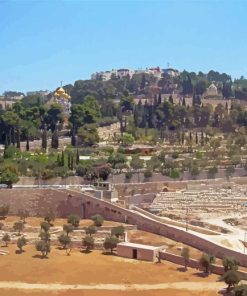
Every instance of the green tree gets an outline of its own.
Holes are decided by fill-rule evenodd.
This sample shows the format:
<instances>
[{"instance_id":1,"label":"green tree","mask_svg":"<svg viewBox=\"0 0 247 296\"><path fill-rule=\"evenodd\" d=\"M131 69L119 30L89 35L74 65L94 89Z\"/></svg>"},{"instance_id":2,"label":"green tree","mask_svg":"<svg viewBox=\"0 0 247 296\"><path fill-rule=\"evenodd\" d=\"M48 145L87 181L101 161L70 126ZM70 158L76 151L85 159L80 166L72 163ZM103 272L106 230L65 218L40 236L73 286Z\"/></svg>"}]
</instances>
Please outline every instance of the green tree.
<instances>
[{"instance_id":1,"label":"green tree","mask_svg":"<svg viewBox=\"0 0 247 296\"><path fill-rule=\"evenodd\" d=\"M50 243L45 241L46 240L39 240L41 241L37 241L35 245L37 251L38 251L42 253L42 257L44 258L47 257L48 253L50 253L51 250Z\"/></svg>"},{"instance_id":2,"label":"green tree","mask_svg":"<svg viewBox=\"0 0 247 296\"><path fill-rule=\"evenodd\" d=\"M20 236L20 232L24 229L24 223L21 221L17 221L19 222L15 222L13 226L14 231L17 231L18 232L18 236Z\"/></svg>"},{"instance_id":3,"label":"green tree","mask_svg":"<svg viewBox=\"0 0 247 296\"><path fill-rule=\"evenodd\" d=\"M181 256L182 256L184 260L184 265L186 271L187 269L187 267L189 262L190 256L190 251L188 247L184 247L181 252Z\"/></svg>"},{"instance_id":4,"label":"green tree","mask_svg":"<svg viewBox=\"0 0 247 296\"><path fill-rule=\"evenodd\" d=\"M138 172L138 183L140 180L140 175L139 177L140 171L140 169L142 169L144 165L144 161L143 160L138 157L140 156L134 155L133 154L130 164L131 167Z\"/></svg>"},{"instance_id":5,"label":"green tree","mask_svg":"<svg viewBox=\"0 0 247 296\"><path fill-rule=\"evenodd\" d=\"M134 142L135 139L134 139L133 135L128 133L124 133L122 138L122 142L124 146L131 146Z\"/></svg>"},{"instance_id":6,"label":"green tree","mask_svg":"<svg viewBox=\"0 0 247 296\"><path fill-rule=\"evenodd\" d=\"M45 232L48 232L50 228L50 223L46 222L48 221L43 221L42 223L41 221L40 227L41 225L41 229Z\"/></svg>"},{"instance_id":7,"label":"green tree","mask_svg":"<svg viewBox=\"0 0 247 296\"><path fill-rule=\"evenodd\" d=\"M246 284L243 284L235 286L234 291L234 296L247 296L247 286Z\"/></svg>"},{"instance_id":8,"label":"green tree","mask_svg":"<svg viewBox=\"0 0 247 296\"><path fill-rule=\"evenodd\" d=\"M235 285L239 283L240 280L238 275L236 271L234 270L229 270L222 276L221 280L222 280L228 285L227 290L228 294L230 292L231 288L235 286Z\"/></svg>"},{"instance_id":9,"label":"green tree","mask_svg":"<svg viewBox=\"0 0 247 296\"><path fill-rule=\"evenodd\" d=\"M86 235L88 236L85 236L82 242L84 247L86 247L86 252L88 252L94 248L94 238L90 235Z\"/></svg>"},{"instance_id":10,"label":"green tree","mask_svg":"<svg viewBox=\"0 0 247 296\"><path fill-rule=\"evenodd\" d=\"M91 236L92 235L96 233L97 229L94 225L92 225L88 226L86 229L85 227L85 232L86 234Z\"/></svg>"},{"instance_id":11,"label":"green tree","mask_svg":"<svg viewBox=\"0 0 247 296\"><path fill-rule=\"evenodd\" d=\"M3 243L4 241L6 248L8 245L8 244L11 240L9 233L8 235L6 232L2 238Z\"/></svg>"},{"instance_id":12,"label":"green tree","mask_svg":"<svg viewBox=\"0 0 247 296\"><path fill-rule=\"evenodd\" d=\"M75 227L78 227L80 223L80 217L78 215L74 214L70 214L68 217L67 222Z\"/></svg>"},{"instance_id":13,"label":"green tree","mask_svg":"<svg viewBox=\"0 0 247 296\"><path fill-rule=\"evenodd\" d=\"M56 128L52 135L51 144L51 148L56 149L58 149L59 145L59 141L58 132Z\"/></svg>"},{"instance_id":14,"label":"green tree","mask_svg":"<svg viewBox=\"0 0 247 296\"><path fill-rule=\"evenodd\" d=\"M118 238L114 236L109 236L111 237L106 237L103 245L106 250L109 250L110 248L111 252L112 253L114 248L116 248L116 247L119 242Z\"/></svg>"},{"instance_id":15,"label":"green tree","mask_svg":"<svg viewBox=\"0 0 247 296\"><path fill-rule=\"evenodd\" d=\"M44 220L44 221L48 222L50 226L53 226L53 222L55 221L55 215L53 211L52 210L51 208L45 215Z\"/></svg>"},{"instance_id":16,"label":"green tree","mask_svg":"<svg viewBox=\"0 0 247 296\"><path fill-rule=\"evenodd\" d=\"M84 125L78 129L78 139L82 146L92 146L98 143L99 141L99 137L97 129L95 125L93 124L86 124Z\"/></svg>"},{"instance_id":17,"label":"green tree","mask_svg":"<svg viewBox=\"0 0 247 296\"><path fill-rule=\"evenodd\" d=\"M104 219L101 215L97 214L91 217L91 218L94 223L95 226L97 227L101 227L103 225Z\"/></svg>"},{"instance_id":18,"label":"green tree","mask_svg":"<svg viewBox=\"0 0 247 296\"><path fill-rule=\"evenodd\" d=\"M225 175L227 179L228 179L233 176L234 172L235 174L235 170L234 166L228 166L225 171Z\"/></svg>"},{"instance_id":19,"label":"green tree","mask_svg":"<svg viewBox=\"0 0 247 296\"><path fill-rule=\"evenodd\" d=\"M118 238L121 236L123 236L125 231L124 227L121 225L122 226L117 226L112 228L111 231L111 236L116 236Z\"/></svg>"},{"instance_id":20,"label":"green tree","mask_svg":"<svg viewBox=\"0 0 247 296\"><path fill-rule=\"evenodd\" d=\"M224 257L222 262L225 272L227 272L229 270L236 270L234 271L238 270L238 266L239 264L237 260L231 257Z\"/></svg>"},{"instance_id":21,"label":"green tree","mask_svg":"<svg viewBox=\"0 0 247 296\"><path fill-rule=\"evenodd\" d=\"M215 177L218 172L218 169L215 165L214 167L210 167L208 170L208 178L213 179L215 179Z\"/></svg>"},{"instance_id":22,"label":"green tree","mask_svg":"<svg viewBox=\"0 0 247 296\"><path fill-rule=\"evenodd\" d=\"M200 265L205 269L205 273L209 273L209 271L211 267L211 266L215 261L215 257L213 255L205 253L203 253L199 261L200 261Z\"/></svg>"},{"instance_id":23,"label":"green tree","mask_svg":"<svg viewBox=\"0 0 247 296\"><path fill-rule=\"evenodd\" d=\"M74 228L74 226L70 224L66 224L64 225L63 226L63 230L67 235L68 237L69 233L73 232Z\"/></svg>"},{"instance_id":24,"label":"green tree","mask_svg":"<svg viewBox=\"0 0 247 296\"><path fill-rule=\"evenodd\" d=\"M10 165L2 168L0 168L0 184L5 184L9 187L10 187L11 189L13 184L18 182L19 180L18 173L15 167Z\"/></svg>"},{"instance_id":25,"label":"green tree","mask_svg":"<svg viewBox=\"0 0 247 296\"><path fill-rule=\"evenodd\" d=\"M17 246L20 250L21 254L23 252L23 248L27 243L27 239L23 236L19 238L18 238L17 242Z\"/></svg>"},{"instance_id":26,"label":"green tree","mask_svg":"<svg viewBox=\"0 0 247 296\"><path fill-rule=\"evenodd\" d=\"M29 216L29 214L27 210L19 210L18 213L19 218L20 216L20 220L22 220L24 224L26 223L25 219Z\"/></svg>"},{"instance_id":27,"label":"green tree","mask_svg":"<svg viewBox=\"0 0 247 296\"><path fill-rule=\"evenodd\" d=\"M71 238L67 235L65 234L61 234L58 238L59 243L63 246L64 249L67 249L71 242Z\"/></svg>"}]
</instances>

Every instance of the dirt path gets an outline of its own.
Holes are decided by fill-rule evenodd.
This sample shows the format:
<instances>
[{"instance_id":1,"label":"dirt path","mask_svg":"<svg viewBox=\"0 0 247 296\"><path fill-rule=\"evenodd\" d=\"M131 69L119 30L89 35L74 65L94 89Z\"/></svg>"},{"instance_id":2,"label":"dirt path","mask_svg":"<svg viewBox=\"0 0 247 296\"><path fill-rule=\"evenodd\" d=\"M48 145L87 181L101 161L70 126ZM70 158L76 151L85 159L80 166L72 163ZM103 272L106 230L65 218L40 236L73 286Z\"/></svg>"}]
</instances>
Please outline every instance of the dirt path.
<instances>
[{"instance_id":1,"label":"dirt path","mask_svg":"<svg viewBox=\"0 0 247 296\"><path fill-rule=\"evenodd\" d=\"M225 286L222 282L209 283L205 282L175 282L171 283L151 284L101 284L83 285L77 284L79 285L60 284L56 283L46 284L36 284L20 282L15 282L8 281L4 282L0 282L0 289L12 289L35 290L53 291L74 290L115 290L124 291L137 290L141 291L146 290L154 290L173 289L184 290L184 289L192 291L217 291L221 289Z\"/></svg>"}]
</instances>

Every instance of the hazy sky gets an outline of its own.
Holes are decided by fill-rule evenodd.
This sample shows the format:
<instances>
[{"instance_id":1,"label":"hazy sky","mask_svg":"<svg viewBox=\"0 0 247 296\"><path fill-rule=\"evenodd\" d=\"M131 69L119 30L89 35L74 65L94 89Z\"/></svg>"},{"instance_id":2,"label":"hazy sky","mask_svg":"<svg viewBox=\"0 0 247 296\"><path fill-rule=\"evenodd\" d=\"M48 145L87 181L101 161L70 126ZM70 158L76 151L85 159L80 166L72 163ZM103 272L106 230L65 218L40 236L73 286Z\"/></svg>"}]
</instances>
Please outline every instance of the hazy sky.
<instances>
[{"instance_id":1,"label":"hazy sky","mask_svg":"<svg viewBox=\"0 0 247 296\"><path fill-rule=\"evenodd\" d=\"M206 71L213 69L226 72L235 77L242 75L247 76L247 16L247 1L229 0L212 1L208 0L189 1L185 0L163 1L126 1L20 1L0 0L0 93L6 90L18 90L23 91L45 89L54 90L63 79L64 84L72 83L76 80L89 78L92 72L124 67L135 69L159 65L165 69L169 61L171 67L181 70Z\"/></svg>"}]
</instances>

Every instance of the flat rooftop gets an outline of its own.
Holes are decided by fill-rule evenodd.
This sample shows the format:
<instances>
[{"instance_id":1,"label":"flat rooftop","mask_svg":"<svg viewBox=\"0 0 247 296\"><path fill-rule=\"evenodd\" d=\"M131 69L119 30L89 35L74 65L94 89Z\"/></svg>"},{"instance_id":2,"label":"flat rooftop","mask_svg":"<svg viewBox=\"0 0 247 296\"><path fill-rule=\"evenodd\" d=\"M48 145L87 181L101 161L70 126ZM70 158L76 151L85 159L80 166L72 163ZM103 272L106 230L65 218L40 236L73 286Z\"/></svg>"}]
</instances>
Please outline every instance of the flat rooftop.
<instances>
[{"instance_id":1,"label":"flat rooftop","mask_svg":"<svg viewBox=\"0 0 247 296\"><path fill-rule=\"evenodd\" d=\"M165 245L163 246L153 246L141 244L126 242L122 242L117 244L121 246L125 246L127 247L141 249L154 250L161 249L166 247Z\"/></svg>"}]
</instances>

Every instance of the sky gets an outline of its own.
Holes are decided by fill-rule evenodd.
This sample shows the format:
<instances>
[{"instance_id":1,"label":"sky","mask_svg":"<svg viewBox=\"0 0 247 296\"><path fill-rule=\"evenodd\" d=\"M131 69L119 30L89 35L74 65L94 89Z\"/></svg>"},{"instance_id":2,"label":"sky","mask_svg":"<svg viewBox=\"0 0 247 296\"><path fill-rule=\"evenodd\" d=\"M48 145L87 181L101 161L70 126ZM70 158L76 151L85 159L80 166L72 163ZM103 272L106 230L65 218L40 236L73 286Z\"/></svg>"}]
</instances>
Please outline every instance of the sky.
<instances>
[{"instance_id":1,"label":"sky","mask_svg":"<svg viewBox=\"0 0 247 296\"><path fill-rule=\"evenodd\" d=\"M194 1L182 0L160 1L156 0L94 1L51 1L22 1L0 0L0 93L9 90L23 91L44 90L53 90L60 85L60 80L65 85L80 79L88 79L93 72L121 68L136 69L157 66L165 69L168 65L179 70L198 71L206 72L212 69L230 74L235 78L243 75L247 77L247 65L246 61L247 49L247 0L200 0Z\"/></svg>"}]
</instances>

